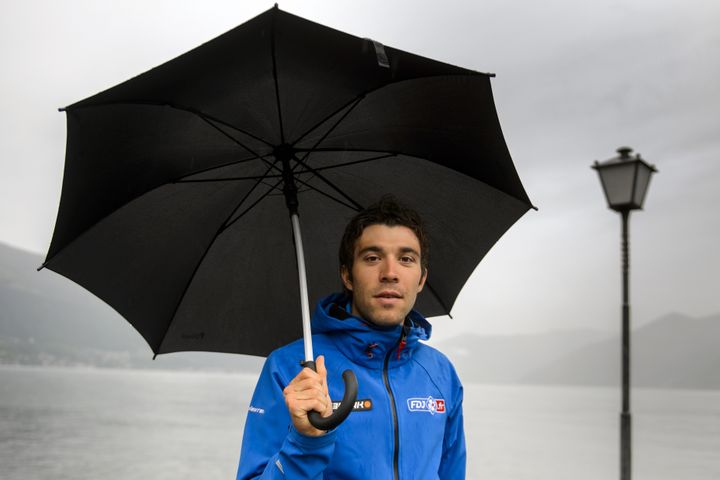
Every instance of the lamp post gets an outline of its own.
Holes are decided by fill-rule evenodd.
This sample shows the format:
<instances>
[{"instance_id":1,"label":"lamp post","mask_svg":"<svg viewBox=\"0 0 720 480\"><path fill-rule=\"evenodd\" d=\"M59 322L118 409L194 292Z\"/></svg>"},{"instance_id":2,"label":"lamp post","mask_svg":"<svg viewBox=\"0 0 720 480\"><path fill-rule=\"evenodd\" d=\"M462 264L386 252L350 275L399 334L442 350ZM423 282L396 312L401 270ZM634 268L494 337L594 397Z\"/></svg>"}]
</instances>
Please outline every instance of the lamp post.
<instances>
[{"instance_id":1,"label":"lamp post","mask_svg":"<svg viewBox=\"0 0 720 480\"><path fill-rule=\"evenodd\" d=\"M630 400L630 318L629 295L629 260L628 223L630 212L642 208L652 174L657 171L655 167L644 161L639 154L632 156L632 149L628 147L617 148L618 156L602 162L596 161L592 167L598 172L609 208L621 214L622 225L622 408L620 417L621 447L620 475L621 480L631 480L631 423Z\"/></svg>"}]
</instances>

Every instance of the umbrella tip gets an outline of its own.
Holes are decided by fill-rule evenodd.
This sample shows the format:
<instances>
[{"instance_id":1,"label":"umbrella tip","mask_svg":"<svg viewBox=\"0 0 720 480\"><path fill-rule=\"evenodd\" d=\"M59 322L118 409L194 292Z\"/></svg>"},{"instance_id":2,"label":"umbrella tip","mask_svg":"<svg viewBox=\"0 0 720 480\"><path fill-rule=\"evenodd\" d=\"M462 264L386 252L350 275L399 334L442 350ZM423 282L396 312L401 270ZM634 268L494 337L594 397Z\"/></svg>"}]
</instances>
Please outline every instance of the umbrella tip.
<instances>
[{"instance_id":1,"label":"umbrella tip","mask_svg":"<svg viewBox=\"0 0 720 480\"><path fill-rule=\"evenodd\" d=\"M38 272L46 267L46 263L41 264L38 268L37 266L36 272L37 270Z\"/></svg>"},{"instance_id":2,"label":"umbrella tip","mask_svg":"<svg viewBox=\"0 0 720 480\"><path fill-rule=\"evenodd\" d=\"M276 3L275 2L274 7L276 10L280 8L279 7L278 3Z\"/></svg>"}]
</instances>

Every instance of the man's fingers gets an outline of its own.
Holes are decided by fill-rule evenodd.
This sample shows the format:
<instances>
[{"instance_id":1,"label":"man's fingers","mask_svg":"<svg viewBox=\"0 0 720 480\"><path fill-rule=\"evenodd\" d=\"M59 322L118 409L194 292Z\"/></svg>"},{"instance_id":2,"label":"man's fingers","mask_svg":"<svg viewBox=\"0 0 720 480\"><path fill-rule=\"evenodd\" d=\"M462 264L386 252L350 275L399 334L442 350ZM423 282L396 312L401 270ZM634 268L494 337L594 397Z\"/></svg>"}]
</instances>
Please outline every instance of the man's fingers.
<instances>
[{"instance_id":1,"label":"man's fingers","mask_svg":"<svg viewBox=\"0 0 720 480\"><path fill-rule=\"evenodd\" d=\"M317 356L316 362L317 370L318 375L322 378L322 394L325 398L324 407L322 410L316 410L319 412L325 417L326 417L332 414L332 400L330 399L327 381L327 369L326 369L324 356Z\"/></svg>"},{"instance_id":2,"label":"man's fingers","mask_svg":"<svg viewBox=\"0 0 720 480\"><path fill-rule=\"evenodd\" d=\"M305 379L299 379L295 380L288 385L284 390L284 392L286 395L290 392L299 392L307 390L316 390L322 393L326 390L324 383L320 379L316 378L309 378Z\"/></svg>"},{"instance_id":3,"label":"man's fingers","mask_svg":"<svg viewBox=\"0 0 720 480\"><path fill-rule=\"evenodd\" d=\"M325 360L323 355L321 355L317 357L316 362L317 373L325 380L327 376L327 372L325 364Z\"/></svg>"},{"instance_id":4,"label":"man's fingers","mask_svg":"<svg viewBox=\"0 0 720 480\"><path fill-rule=\"evenodd\" d=\"M318 435L324 433L309 424L307 416L309 411L316 411L325 416L332 414L332 401L328 393L327 374L324 356L318 356L315 362L317 371L304 367L291 382L287 385L283 391L287 408L292 418L294 426L302 433L310 435Z\"/></svg>"},{"instance_id":5,"label":"man's fingers","mask_svg":"<svg viewBox=\"0 0 720 480\"><path fill-rule=\"evenodd\" d=\"M307 413L311 411L316 411L325 416L332 412L331 400L328 396L324 395L319 390L306 390L299 392L291 392L285 396L285 402L291 416L297 418L301 424L307 424Z\"/></svg>"},{"instance_id":6,"label":"man's fingers","mask_svg":"<svg viewBox=\"0 0 720 480\"><path fill-rule=\"evenodd\" d=\"M328 386L327 381L327 369L326 369L324 356L321 355L317 357L317 370L318 375L322 378L322 383L325 396L329 396Z\"/></svg>"},{"instance_id":7,"label":"man's fingers","mask_svg":"<svg viewBox=\"0 0 720 480\"><path fill-rule=\"evenodd\" d=\"M301 418L307 415L307 413L314 410L320 413L326 412L328 407L327 400L324 398L315 397L307 399L300 399L296 397L288 397L286 400L287 406L291 414Z\"/></svg>"},{"instance_id":8,"label":"man's fingers","mask_svg":"<svg viewBox=\"0 0 720 480\"><path fill-rule=\"evenodd\" d=\"M309 382L301 382L289 385L283 391L284 397L290 397L290 396L302 399L313 398L323 398L326 396L325 389L321 384L316 381Z\"/></svg>"},{"instance_id":9,"label":"man's fingers","mask_svg":"<svg viewBox=\"0 0 720 480\"><path fill-rule=\"evenodd\" d=\"M289 389L296 390L301 390L307 388L311 388L314 384L321 387L323 384L323 379L317 373L305 368L288 384L285 390Z\"/></svg>"}]
</instances>

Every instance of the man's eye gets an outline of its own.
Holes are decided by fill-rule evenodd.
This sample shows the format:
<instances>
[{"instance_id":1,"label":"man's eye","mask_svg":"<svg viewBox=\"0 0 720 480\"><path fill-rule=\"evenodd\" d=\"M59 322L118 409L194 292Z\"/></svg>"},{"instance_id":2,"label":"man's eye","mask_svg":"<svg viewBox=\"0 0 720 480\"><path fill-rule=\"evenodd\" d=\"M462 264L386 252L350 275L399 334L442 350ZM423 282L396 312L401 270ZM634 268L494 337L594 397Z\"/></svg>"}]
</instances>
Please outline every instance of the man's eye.
<instances>
[{"instance_id":1,"label":"man's eye","mask_svg":"<svg viewBox=\"0 0 720 480\"><path fill-rule=\"evenodd\" d=\"M404 263L414 263L415 261L415 257L411 256L404 256L400 258L400 261Z\"/></svg>"},{"instance_id":2,"label":"man's eye","mask_svg":"<svg viewBox=\"0 0 720 480\"><path fill-rule=\"evenodd\" d=\"M374 255L370 255L365 257L365 261L368 262L374 262L379 261L379 256Z\"/></svg>"}]
</instances>

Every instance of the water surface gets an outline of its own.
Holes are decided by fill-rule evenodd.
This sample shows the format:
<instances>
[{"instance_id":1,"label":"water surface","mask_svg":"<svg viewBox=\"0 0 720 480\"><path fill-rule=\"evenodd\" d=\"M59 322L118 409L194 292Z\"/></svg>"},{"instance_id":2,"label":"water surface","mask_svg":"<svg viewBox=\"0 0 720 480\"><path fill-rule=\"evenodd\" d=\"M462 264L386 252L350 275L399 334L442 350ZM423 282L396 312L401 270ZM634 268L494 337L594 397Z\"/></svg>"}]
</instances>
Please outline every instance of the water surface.
<instances>
[{"instance_id":1,"label":"water surface","mask_svg":"<svg viewBox=\"0 0 720 480\"><path fill-rule=\"evenodd\" d=\"M234 479L245 416L255 380L253 375L129 370L0 367L0 462L3 479L52 478L56 480L85 479ZM465 420L468 449L468 478L504 480L618 479L619 434L618 429L619 389L593 388L466 385ZM634 480L715 480L720 478L720 391L633 390L634 450Z\"/></svg>"}]
</instances>

